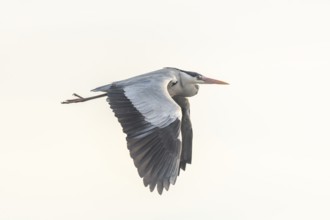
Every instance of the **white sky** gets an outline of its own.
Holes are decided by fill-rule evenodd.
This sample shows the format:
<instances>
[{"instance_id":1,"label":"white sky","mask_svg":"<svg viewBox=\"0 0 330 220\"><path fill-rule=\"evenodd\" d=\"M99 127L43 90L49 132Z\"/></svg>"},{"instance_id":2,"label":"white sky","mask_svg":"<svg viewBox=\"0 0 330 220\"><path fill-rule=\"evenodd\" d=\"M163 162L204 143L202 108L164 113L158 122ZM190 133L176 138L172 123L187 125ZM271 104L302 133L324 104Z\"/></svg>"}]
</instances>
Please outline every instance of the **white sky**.
<instances>
[{"instance_id":1,"label":"white sky","mask_svg":"<svg viewBox=\"0 0 330 220\"><path fill-rule=\"evenodd\" d=\"M0 219L80 219L141 219L146 220L181 219L224 219L228 220L257 219L330 219L330 160L330 143L329 139L330 121L329 86L330 62L330 2L325 0L229 1L173 1L130 0L118 1L80 1L76 0L54 1L12 1L0 1L0 101ZM144 188L126 148L125 136L104 99L74 105L60 105L60 101L68 99L74 91L83 96L91 95L88 90L108 83L161 68L171 66L199 72L207 76L230 82L231 86L202 86L199 95L190 99L194 132L193 164L179 176L177 183L161 196Z\"/></svg>"}]
</instances>

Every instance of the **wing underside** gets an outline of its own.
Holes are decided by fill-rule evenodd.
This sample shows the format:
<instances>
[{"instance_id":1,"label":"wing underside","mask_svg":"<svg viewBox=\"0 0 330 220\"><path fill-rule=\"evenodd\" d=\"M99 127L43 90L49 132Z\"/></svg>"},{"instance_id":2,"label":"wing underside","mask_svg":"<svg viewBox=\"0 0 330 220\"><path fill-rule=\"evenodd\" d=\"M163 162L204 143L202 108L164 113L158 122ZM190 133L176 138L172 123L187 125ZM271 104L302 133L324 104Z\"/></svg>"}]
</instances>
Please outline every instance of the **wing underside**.
<instances>
[{"instance_id":1,"label":"wing underside","mask_svg":"<svg viewBox=\"0 0 330 220\"><path fill-rule=\"evenodd\" d=\"M108 93L108 101L117 118L122 126L123 130L127 135L126 139L128 148L136 166L139 174L143 179L145 186L149 185L152 192L157 185L157 191L161 194L164 187L167 191L170 185L175 183L179 171L181 150L180 131L181 122L180 118L176 118L175 120L168 122L166 126L160 127L146 121L146 116L141 113L134 105L130 99L126 96L124 87L112 86Z\"/></svg>"}]
</instances>

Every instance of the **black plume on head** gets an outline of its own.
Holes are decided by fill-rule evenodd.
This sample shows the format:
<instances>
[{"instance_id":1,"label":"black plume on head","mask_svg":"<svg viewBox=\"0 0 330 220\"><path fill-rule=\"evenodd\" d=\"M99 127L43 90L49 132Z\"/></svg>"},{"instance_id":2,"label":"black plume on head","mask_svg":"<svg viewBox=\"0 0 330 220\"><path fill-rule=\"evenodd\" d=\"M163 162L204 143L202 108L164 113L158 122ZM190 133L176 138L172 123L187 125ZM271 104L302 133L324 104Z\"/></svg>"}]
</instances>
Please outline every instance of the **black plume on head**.
<instances>
[{"instance_id":1,"label":"black plume on head","mask_svg":"<svg viewBox=\"0 0 330 220\"><path fill-rule=\"evenodd\" d=\"M200 75L200 74L195 72L183 70L182 69L174 68L170 67L170 68L178 70L187 74L193 77L196 77Z\"/></svg>"}]
</instances>

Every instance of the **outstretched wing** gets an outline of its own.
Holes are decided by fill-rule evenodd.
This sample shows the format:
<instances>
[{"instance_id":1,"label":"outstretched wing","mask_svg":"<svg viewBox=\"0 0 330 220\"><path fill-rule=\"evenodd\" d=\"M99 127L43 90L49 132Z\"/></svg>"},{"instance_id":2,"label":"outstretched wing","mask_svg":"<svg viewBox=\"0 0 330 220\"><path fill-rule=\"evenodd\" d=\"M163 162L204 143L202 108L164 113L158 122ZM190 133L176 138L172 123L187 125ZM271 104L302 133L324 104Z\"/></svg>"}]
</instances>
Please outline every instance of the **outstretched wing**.
<instances>
[{"instance_id":1,"label":"outstretched wing","mask_svg":"<svg viewBox=\"0 0 330 220\"><path fill-rule=\"evenodd\" d=\"M168 94L167 85L171 81L171 77L163 74L156 74L151 77L142 77L133 83L129 80L119 82L111 84L107 89L109 103L120 123L124 131L127 135L126 139L128 148L140 175L143 179L145 186L149 185L152 192L157 185L157 188L160 195L164 188L168 191L170 184L174 184L179 172L181 152L182 148L181 143L181 109Z\"/></svg>"}]
</instances>

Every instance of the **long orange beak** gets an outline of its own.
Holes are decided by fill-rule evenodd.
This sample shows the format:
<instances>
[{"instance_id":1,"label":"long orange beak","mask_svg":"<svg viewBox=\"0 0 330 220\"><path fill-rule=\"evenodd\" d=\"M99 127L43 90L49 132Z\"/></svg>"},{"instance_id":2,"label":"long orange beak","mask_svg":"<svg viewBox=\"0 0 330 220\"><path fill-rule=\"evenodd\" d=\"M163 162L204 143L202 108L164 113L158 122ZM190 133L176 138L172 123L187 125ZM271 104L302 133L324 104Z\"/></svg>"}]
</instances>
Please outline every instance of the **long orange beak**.
<instances>
[{"instance_id":1,"label":"long orange beak","mask_svg":"<svg viewBox=\"0 0 330 220\"><path fill-rule=\"evenodd\" d=\"M202 79L203 80L205 84L216 84L229 85L229 83L222 81L210 78L203 76Z\"/></svg>"}]
</instances>

